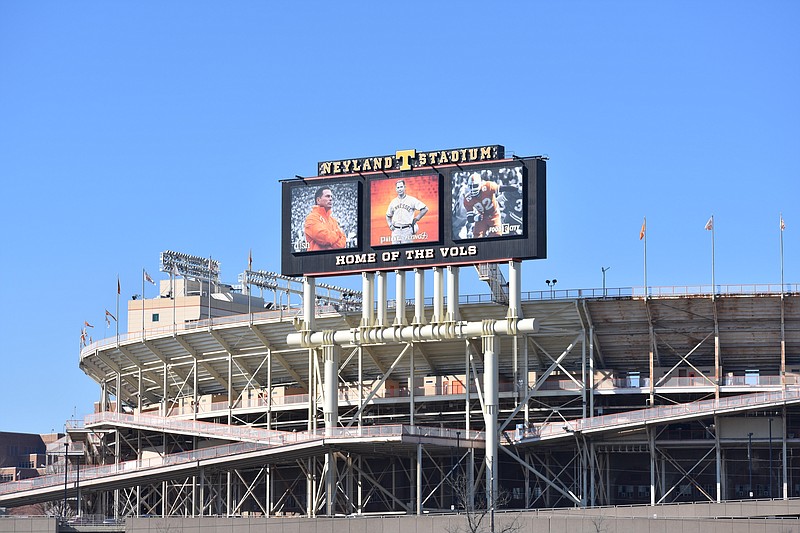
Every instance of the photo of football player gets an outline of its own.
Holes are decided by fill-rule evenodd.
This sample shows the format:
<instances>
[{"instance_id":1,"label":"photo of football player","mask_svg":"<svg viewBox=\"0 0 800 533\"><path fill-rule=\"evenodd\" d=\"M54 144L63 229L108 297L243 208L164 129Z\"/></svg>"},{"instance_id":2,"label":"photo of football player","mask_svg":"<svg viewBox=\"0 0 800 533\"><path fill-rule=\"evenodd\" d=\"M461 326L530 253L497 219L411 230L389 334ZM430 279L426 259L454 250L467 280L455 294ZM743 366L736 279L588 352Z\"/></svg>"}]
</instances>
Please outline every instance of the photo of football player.
<instances>
[{"instance_id":1,"label":"photo of football player","mask_svg":"<svg viewBox=\"0 0 800 533\"><path fill-rule=\"evenodd\" d=\"M405 180L398 180L395 185L397 196L390 203L386 213L386 221L388 226L392 233L391 240L392 244L405 244L411 242L412 236L418 232L418 223L425 215L428 211L428 207L423 202L416 198L407 194Z\"/></svg>"},{"instance_id":2,"label":"photo of football player","mask_svg":"<svg viewBox=\"0 0 800 533\"><path fill-rule=\"evenodd\" d=\"M439 241L439 195L440 179L438 175L407 176L401 179L393 178L372 180L369 185L370 189L370 246L404 245L414 243L435 242Z\"/></svg>"},{"instance_id":3,"label":"photo of football player","mask_svg":"<svg viewBox=\"0 0 800 533\"><path fill-rule=\"evenodd\" d=\"M524 198L521 166L491 170L458 171L452 173L452 236L454 240L479 239L522 235L524 231Z\"/></svg>"},{"instance_id":4,"label":"photo of football player","mask_svg":"<svg viewBox=\"0 0 800 533\"><path fill-rule=\"evenodd\" d=\"M332 182L318 187L311 187L306 184L300 184L291 190L292 211L291 216L291 236L293 252L314 252L352 248L357 247L358 213L358 184L354 182Z\"/></svg>"}]
</instances>

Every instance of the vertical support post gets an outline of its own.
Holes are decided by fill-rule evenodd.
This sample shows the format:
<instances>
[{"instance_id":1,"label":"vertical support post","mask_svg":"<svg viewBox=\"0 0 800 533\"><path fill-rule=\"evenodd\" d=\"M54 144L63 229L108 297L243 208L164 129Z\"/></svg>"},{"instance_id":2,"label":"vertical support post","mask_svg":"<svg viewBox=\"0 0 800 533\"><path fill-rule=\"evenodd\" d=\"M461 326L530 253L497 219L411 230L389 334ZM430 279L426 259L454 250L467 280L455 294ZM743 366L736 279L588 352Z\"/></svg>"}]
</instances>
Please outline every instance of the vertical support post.
<instances>
[{"instance_id":1,"label":"vertical support post","mask_svg":"<svg viewBox=\"0 0 800 533\"><path fill-rule=\"evenodd\" d=\"M470 354L469 341L465 341L465 434L465 438L471 439L471 387L472 377L470 361ZM467 500L465 504L466 509L472 511L474 504L474 480L475 464L474 447L470 446L465 478L466 488L467 486L466 494Z\"/></svg>"},{"instance_id":2,"label":"vertical support post","mask_svg":"<svg viewBox=\"0 0 800 533\"><path fill-rule=\"evenodd\" d=\"M422 514L422 465L423 458L422 449L422 443L417 443L416 472L416 489L415 493L416 497L416 502L415 506L417 516Z\"/></svg>"},{"instance_id":3,"label":"vertical support post","mask_svg":"<svg viewBox=\"0 0 800 533\"><path fill-rule=\"evenodd\" d=\"M656 342L654 330L652 323L649 326L649 337L650 341L649 354L649 405L651 408L655 406L654 392L656 380L654 373L654 355Z\"/></svg>"},{"instance_id":4,"label":"vertical support post","mask_svg":"<svg viewBox=\"0 0 800 533\"><path fill-rule=\"evenodd\" d=\"M721 379L720 358L720 347L719 328L716 313L716 308L715 306L714 317L715 322L714 331L714 348L715 370L715 378L714 382L715 388L715 399L719 401L720 395L720 383ZM716 287L714 287L714 292L716 292Z\"/></svg>"},{"instance_id":5,"label":"vertical support post","mask_svg":"<svg viewBox=\"0 0 800 533\"><path fill-rule=\"evenodd\" d=\"M315 278L311 277L303 277L303 321L304 319L303 331L310 332L315 329L315 309L316 305L315 284Z\"/></svg>"},{"instance_id":6,"label":"vertical support post","mask_svg":"<svg viewBox=\"0 0 800 533\"><path fill-rule=\"evenodd\" d=\"M432 269L433 273L433 315L432 322L437 324L443 321L443 316L444 284L443 269L440 267L435 267Z\"/></svg>"},{"instance_id":7,"label":"vertical support post","mask_svg":"<svg viewBox=\"0 0 800 533\"><path fill-rule=\"evenodd\" d=\"M788 484L788 473L787 469L788 465L787 446L787 410L785 405L782 410L782 465L782 497L785 501L789 497Z\"/></svg>"},{"instance_id":8,"label":"vertical support post","mask_svg":"<svg viewBox=\"0 0 800 533\"><path fill-rule=\"evenodd\" d=\"M168 395L169 391L168 386L168 366L165 361L163 364L163 383L161 409L161 416L168 417Z\"/></svg>"},{"instance_id":9,"label":"vertical support post","mask_svg":"<svg viewBox=\"0 0 800 533\"><path fill-rule=\"evenodd\" d=\"M418 325L426 324L424 305L425 307L424 284L424 269L414 269L415 281L415 315L413 324Z\"/></svg>"},{"instance_id":10,"label":"vertical support post","mask_svg":"<svg viewBox=\"0 0 800 533\"><path fill-rule=\"evenodd\" d=\"M373 325L374 321L374 273L370 272L362 272L362 312L361 327L369 327Z\"/></svg>"},{"instance_id":11,"label":"vertical support post","mask_svg":"<svg viewBox=\"0 0 800 533\"><path fill-rule=\"evenodd\" d=\"M415 347L412 342L409 355L409 381L408 385L409 393L409 406L410 410L409 417L410 426L415 426L415 413L416 409L415 404L415 374L414 369L415 365L415 361L414 357L415 353Z\"/></svg>"},{"instance_id":12,"label":"vertical support post","mask_svg":"<svg viewBox=\"0 0 800 533\"><path fill-rule=\"evenodd\" d=\"M197 356L193 354L192 358L193 366L193 381L192 402L193 420L196 420L199 406L198 385L198 365Z\"/></svg>"},{"instance_id":13,"label":"vertical support post","mask_svg":"<svg viewBox=\"0 0 800 533\"><path fill-rule=\"evenodd\" d=\"M233 387L233 355L226 350L227 354L227 364L228 374L227 378L228 382L227 394L228 400L228 417L227 424L232 426L233 420L232 412L234 405L235 400L233 397L234 390Z\"/></svg>"},{"instance_id":14,"label":"vertical support post","mask_svg":"<svg viewBox=\"0 0 800 533\"><path fill-rule=\"evenodd\" d=\"M406 314L406 301L405 297L406 289L406 272L402 270L395 270L395 302L396 316L394 322L395 325L407 325Z\"/></svg>"},{"instance_id":15,"label":"vertical support post","mask_svg":"<svg viewBox=\"0 0 800 533\"><path fill-rule=\"evenodd\" d=\"M272 368L271 347L267 347L267 361L266 396L266 425L268 430L273 428L271 427L272 420Z\"/></svg>"},{"instance_id":16,"label":"vertical support post","mask_svg":"<svg viewBox=\"0 0 800 533\"><path fill-rule=\"evenodd\" d=\"M325 342L322 347L324 366L324 403L323 407L325 422L325 437L332 437L338 421L338 379L339 357L339 346L334 344L332 332L325 331ZM337 471L336 460L333 450L328 449L325 457L326 465L326 478L325 482L326 498L326 515L333 516L335 510L336 486L336 475Z\"/></svg>"},{"instance_id":17,"label":"vertical support post","mask_svg":"<svg viewBox=\"0 0 800 533\"><path fill-rule=\"evenodd\" d=\"M587 385L589 380L587 378L587 331L585 327L582 330L581 353L581 381L582 385L581 389L582 409L582 418L587 418L587 410L589 389ZM583 494L583 498L585 501L585 491Z\"/></svg>"},{"instance_id":18,"label":"vertical support post","mask_svg":"<svg viewBox=\"0 0 800 533\"><path fill-rule=\"evenodd\" d=\"M496 351L497 342L491 327L491 321L484 321L484 332L482 338L484 357L484 391L485 409L484 413L485 429L485 457L486 489L487 501L494 501L497 491L497 485L499 476L496 470L498 465L498 418L499 396L499 363Z\"/></svg>"},{"instance_id":19,"label":"vertical support post","mask_svg":"<svg viewBox=\"0 0 800 533\"><path fill-rule=\"evenodd\" d=\"M653 506L656 504L656 460L655 437L655 432L651 426L647 426L647 431L649 439L650 463L650 505Z\"/></svg>"},{"instance_id":20,"label":"vertical support post","mask_svg":"<svg viewBox=\"0 0 800 533\"><path fill-rule=\"evenodd\" d=\"M377 305L377 325L383 327L388 324L387 317L387 275L385 271L380 271L375 274L376 295Z\"/></svg>"},{"instance_id":21,"label":"vertical support post","mask_svg":"<svg viewBox=\"0 0 800 533\"><path fill-rule=\"evenodd\" d=\"M716 477L716 500L719 504L722 500L722 460L720 438L720 429L719 425L720 421L719 417L715 415L714 420L715 445Z\"/></svg>"},{"instance_id":22,"label":"vertical support post","mask_svg":"<svg viewBox=\"0 0 800 533\"><path fill-rule=\"evenodd\" d=\"M589 331L589 356L588 360L589 368L588 384L589 388L589 417L595 417L595 408L594 404L595 398L595 382L594 353L594 326L591 324ZM652 375L651 380L652 382Z\"/></svg>"},{"instance_id":23,"label":"vertical support post","mask_svg":"<svg viewBox=\"0 0 800 533\"><path fill-rule=\"evenodd\" d=\"M265 466L265 517L270 519L272 511L272 505L273 489L272 482L273 478L272 473L272 465L268 463Z\"/></svg>"},{"instance_id":24,"label":"vertical support post","mask_svg":"<svg viewBox=\"0 0 800 533\"><path fill-rule=\"evenodd\" d=\"M449 322L455 322L460 320L459 301L459 266L447 266L447 309L446 320Z\"/></svg>"},{"instance_id":25,"label":"vertical support post","mask_svg":"<svg viewBox=\"0 0 800 533\"><path fill-rule=\"evenodd\" d=\"M231 518L232 514L232 474L229 468L226 472L226 516Z\"/></svg>"}]
</instances>

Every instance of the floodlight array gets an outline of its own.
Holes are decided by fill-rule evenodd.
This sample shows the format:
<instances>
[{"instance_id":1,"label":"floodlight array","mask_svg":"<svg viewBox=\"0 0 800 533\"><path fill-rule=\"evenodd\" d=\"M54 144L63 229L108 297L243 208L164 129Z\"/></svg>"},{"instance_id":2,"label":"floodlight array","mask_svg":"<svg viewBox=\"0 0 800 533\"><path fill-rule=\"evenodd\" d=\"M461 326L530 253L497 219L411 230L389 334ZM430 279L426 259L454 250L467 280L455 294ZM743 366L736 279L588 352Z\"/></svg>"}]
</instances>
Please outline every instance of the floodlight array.
<instances>
[{"instance_id":1,"label":"floodlight array","mask_svg":"<svg viewBox=\"0 0 800 533\"><path fill-rule=\"evenodd\" d=\"M211 259L167 250L161 253L160 258L161 264L160 271L170 273L176 272L180 276L192 278L199 280L210 280L213 282L219 282L220 265L219 261Z\"/></svg>"}]
</instances>

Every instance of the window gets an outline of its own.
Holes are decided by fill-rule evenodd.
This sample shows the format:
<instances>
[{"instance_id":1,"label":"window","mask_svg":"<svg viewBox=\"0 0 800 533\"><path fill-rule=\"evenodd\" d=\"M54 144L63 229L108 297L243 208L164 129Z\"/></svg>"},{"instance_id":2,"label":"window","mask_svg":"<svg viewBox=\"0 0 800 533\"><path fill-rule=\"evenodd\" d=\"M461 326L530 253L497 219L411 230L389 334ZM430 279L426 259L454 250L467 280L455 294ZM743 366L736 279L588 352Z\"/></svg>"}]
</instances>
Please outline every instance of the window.
<instances>
[{"instance_id":1,"label":"window","mask_svg":"<svg viewBox=\"0 0 800 533\"><path fill-rule=\"evenodd\" d=\"M159 314L160 313L153 313L152 316L152 322L159 322L160 317Z\"/></svg>"}]
</instances>

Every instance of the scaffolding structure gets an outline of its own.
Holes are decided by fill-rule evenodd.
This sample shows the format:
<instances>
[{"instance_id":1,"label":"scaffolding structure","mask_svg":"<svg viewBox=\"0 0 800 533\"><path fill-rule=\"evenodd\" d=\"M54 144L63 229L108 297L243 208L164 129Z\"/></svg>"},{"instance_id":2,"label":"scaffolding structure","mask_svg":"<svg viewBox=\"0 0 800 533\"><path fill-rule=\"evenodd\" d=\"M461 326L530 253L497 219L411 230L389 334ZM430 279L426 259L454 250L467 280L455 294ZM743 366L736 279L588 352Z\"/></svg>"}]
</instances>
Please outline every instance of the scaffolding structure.
<instances>
[{"instance_id":1,"label":"scaffolding structure","mask_svg":"<svg viewBox=\"0 0 800 533\"><path fill-rule=\"evenodd\" d=\"M198 320L162 331L98 341L82 349L80 367L101 386L96 413L67 429L72 442L81 444L80 470L0 485L0 507L68 498L78 513L112 516L321 516L436 512L481 505L519 509L800 496L800 411L800 312L798 290L743 287L727 292L649 290L647 295L630 290L522 292L520 262L507 263L508 283L495 283L486 299L460 295L458 267L432 268L433 298L425 298L425 271L363 272L361 293L317 284L313 278L283 280L259 271L247 271L242 279L259 287L300 296L299 308L255 309L244 315ZM405 299L408 277L413 278L413 300ZM387 294L392 274L396 298Z\"/></svg>"}]
</instances>

